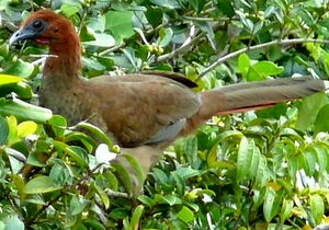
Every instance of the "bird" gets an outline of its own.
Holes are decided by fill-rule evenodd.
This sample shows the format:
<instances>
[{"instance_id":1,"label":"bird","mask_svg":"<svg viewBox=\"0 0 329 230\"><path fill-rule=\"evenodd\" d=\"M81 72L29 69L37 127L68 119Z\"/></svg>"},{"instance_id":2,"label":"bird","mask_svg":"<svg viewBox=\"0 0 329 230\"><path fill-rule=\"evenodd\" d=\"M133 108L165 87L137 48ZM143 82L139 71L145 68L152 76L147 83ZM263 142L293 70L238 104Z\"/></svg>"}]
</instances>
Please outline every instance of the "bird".
<instances>
[{"instance_id":1,"label":"bird","mask_svg":"<svg viewBox=\"0 0 329 230\"><path fill-rule=\"evenodd\" d=\"M49 55L44 64L42 81L39 94L40 105L51 109L54 113L62 115L67 118L71 125L86 120L98 127L112 139L114 143L120 146L122 152L136 158L140 164L145 175L150 172L151 168L159 159L163 151L178 138L189 135L213 116L223 115L266 108L279 103L298 99L328 89L328 81L305 77L272 79L256 82L243 82L221 87L208 91L195 93L192 89L197 86L194 82L177 73L156 71L135 73L118 76L103 75L91 79L87 79L81 76L81 44L74 26L69 19L48 9L43 9L33 13L22 22L20 27L9 39L10 45L26 40L30 40L49 47ZM124 157L117 156L116 161L126 167L134 180L134 191L137 193L141 191L145 178L141 181L137 179L137 174Z\"/></svg>"}]
</instances>

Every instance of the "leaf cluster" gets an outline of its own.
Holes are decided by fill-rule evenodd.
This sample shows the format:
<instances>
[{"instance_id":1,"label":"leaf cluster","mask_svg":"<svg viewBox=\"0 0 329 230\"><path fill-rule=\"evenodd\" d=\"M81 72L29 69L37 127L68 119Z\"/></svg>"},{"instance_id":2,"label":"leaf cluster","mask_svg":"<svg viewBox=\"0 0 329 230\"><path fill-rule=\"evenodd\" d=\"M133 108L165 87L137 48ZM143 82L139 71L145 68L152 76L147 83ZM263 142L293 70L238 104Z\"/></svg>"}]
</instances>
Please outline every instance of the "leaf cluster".
<instances>
[{"instance_id":1,"label":"leaf cluster","mask_svg":"<svg viewBox=\"0 0 329 230\"><path fill-rule=\"evenodd\" d=\"M75 25L83 45L83 77L90 78L103 74L119 74L149 70L156 70L180 72L198 83L197 92L228 84L243 81L265 80L271 78L290 77L294 74L309 75L326 80L329 73L329 46L321 43L297 43L292 39L326 39L328 35L329 18L327 1L315 0L233 0L129 0L123 1L65 0L0 0L0 98L0 229L72 229L76 230L95 229L274 229L308 229L328 222L329 184L328 176L329 166L329 100L326 94L320 93L296 102L278 105L265 110L229 116L215 117L197 131L195 136L178 141L166 151L163 157L148 176L144 188L144 193L132 198L132 180L124 166L110 162L120 150L100 129L86 122L68 125L65 118L54 114L49 110L37 106L37 92L42 75L41 69L48 49L41 46L25 44L15 50L9 50L8 39L20 22L33 11L43 8L50 8L68 17ZM141 172L139 163L133 158L128 158L129 162L136 171ZM241 49L248 51L238 56L231 54ZM254 47L277 40L269 46ZM279 42L286 39L293 40L283 45ZM224 56L225 61L211 65ZM146 176L139 172L139 180Z\"/></svg>"}]
</instances>

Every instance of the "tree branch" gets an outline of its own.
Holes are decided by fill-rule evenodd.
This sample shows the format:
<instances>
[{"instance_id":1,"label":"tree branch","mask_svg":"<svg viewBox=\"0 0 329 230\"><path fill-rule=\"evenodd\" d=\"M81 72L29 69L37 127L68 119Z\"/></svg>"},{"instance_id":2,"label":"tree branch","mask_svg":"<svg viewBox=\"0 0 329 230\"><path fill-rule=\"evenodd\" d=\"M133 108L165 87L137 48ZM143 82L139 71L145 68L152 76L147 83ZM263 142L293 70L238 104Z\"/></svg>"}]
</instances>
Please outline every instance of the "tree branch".
<instances>
[{"instance_id":1,"label":"tree branch","mask_svg":"<svg viewBox=\"0 0 329 230\"><path fill-rule=\"evenodd\" d=\"M221 57L203 70L203 71L200 75L196 80L197 81L199 80L209 72L216 68L216 67L229 59L236 57L243 53L250 51L268 47L276 45L301 44L299 43L322 43L329 44L329 40L311 39L299 38L295 38L297 39L292 39L276 40L265 43L259 44L249 47L243 48L239 50L233 52Z\"/></svg>"},{"instance_id":2,"label":"tree branch","mask_svg":"<svg viewBox=\"0 0 329 230\"><path fill-rule=\"evenodd\" d=\"M100 56L104 56L110 53L118 50L124 47L126 44L125 42L120 42L122 43L118 45L110 48L108 49L103 50L103 51L98 54Z\"/></svg>"},{"instance_id":3,"label":"tree branch","mask_svg":"<svg viewBox=\"0 0 329 230\"><path fill-rule=\"evenodd\" d=\"M179 54L181 54L187 51L187 49L186 48L191 46L192 45L201 38L202 38L204 34L202 32L198 34L198 35L193 38L188 42L178 48L167 54L162 55L157 58L156 61L164 61L172 58Z\"/></svg>"}]
</instances>

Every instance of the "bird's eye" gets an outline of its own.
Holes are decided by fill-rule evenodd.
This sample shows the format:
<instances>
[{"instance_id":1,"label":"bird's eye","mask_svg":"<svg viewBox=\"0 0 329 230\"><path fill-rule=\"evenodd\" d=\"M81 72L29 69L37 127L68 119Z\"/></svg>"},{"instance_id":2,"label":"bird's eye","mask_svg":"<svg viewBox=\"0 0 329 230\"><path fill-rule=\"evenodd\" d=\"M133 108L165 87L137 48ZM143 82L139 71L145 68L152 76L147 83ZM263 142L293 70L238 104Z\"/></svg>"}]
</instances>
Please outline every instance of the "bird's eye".
<instances>
[{"instance_id":1,"label":"bird's eye","mask_svg":"<svg viewBox=\"0 0 329 230\"><path fill-rule=\"evenodd\" d=\"M42 28L42 22L38 20L37 20L33 22L32 26L36 29L40 29L41 26Z\"/></svg>"}]
</instances>

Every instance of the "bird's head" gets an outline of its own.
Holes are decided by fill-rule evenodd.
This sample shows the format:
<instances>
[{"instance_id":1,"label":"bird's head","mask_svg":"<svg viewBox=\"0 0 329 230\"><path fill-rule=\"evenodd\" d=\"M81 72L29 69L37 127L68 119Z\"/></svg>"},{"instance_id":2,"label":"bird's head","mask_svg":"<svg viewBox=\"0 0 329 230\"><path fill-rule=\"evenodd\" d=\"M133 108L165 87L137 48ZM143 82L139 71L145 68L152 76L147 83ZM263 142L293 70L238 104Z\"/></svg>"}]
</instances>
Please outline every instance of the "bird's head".
<instances>
[{"instance_id":1,"label":"bird's head","mask_svg":"<svg viewBox=\"0 0 329 230\"><path fill-rule=\"evenodd\" d=\"M20 29L13 34L9 41L10 45L14 44L21 41L28 40L32 40L40 44L52 46L59 44L63 44L69 40L78 40L76 33L72 24L69 20L64 17L49 10L39 10L39 11L32 13L21 25Z\"/></svg>"}]
</instances>

